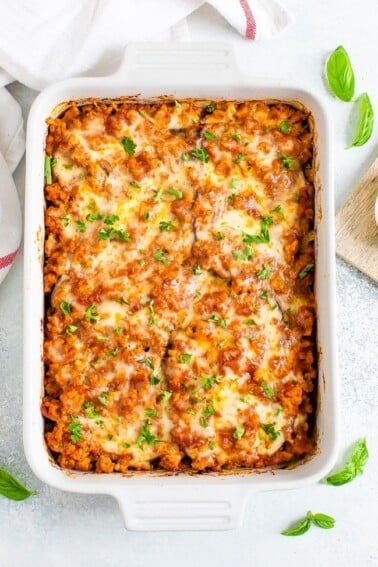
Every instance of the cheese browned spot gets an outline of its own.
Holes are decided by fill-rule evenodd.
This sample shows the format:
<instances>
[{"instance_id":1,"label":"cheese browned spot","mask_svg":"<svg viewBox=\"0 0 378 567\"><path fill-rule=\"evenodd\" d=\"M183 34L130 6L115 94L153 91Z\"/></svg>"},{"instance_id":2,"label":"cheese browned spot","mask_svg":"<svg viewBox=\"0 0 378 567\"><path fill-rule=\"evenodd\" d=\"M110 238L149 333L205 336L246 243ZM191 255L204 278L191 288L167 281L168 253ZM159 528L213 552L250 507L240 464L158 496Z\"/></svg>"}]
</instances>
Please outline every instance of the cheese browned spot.
<instances>
[{"instance_id":1,"label":"cheese browned spot","mask_svg":"<svg viewBox=\"0 0 378 567\"><path fill-rule=\"evenodd\" d=\"M49 118L46 154L53 157L52 183L45 186L46 208L45 279L46 311L44 355L46 374L42 412L46 419L46 442L61 467L106 472L161 468L172 471L191 469L198 471L276 466L301 458L314 449L313 429L314 395L316 373L314 275L314 187L311 181L313 144L309 114L286 103L215 101L215 109L206 108L210 101L168 101L151 104L94 100L84 105L72 104L60 118ZM283 134L279 126L284 120L289 125Z\"/></svg>"}]
</instances>

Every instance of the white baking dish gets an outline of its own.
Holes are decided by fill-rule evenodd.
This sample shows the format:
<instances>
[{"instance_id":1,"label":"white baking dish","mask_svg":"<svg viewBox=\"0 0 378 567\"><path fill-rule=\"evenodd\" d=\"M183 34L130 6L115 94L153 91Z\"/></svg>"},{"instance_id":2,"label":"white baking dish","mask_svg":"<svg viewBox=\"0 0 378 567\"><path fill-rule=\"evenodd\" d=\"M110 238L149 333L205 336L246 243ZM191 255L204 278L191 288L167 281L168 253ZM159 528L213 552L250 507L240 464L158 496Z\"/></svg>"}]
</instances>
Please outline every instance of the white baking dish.
<instances>
[{"instance_id":1,"label":"white baking dish","mask_svg":"<svg viewBox=\"0 0 378 567\"><path fill-rule=\"evenodd\" d=\"M295 488L318 481L330 470L335 461L339 435L338 414L339 397L336 363L335 293L332 154L329 118L321 100L299 86L268 79L249 78L242 76L235 65L232 52L228 46L216 44L141 44L128 47L121 67L114 75L103 78L83 78L66 80L43 91L34 102L28 121L27 144L25 245L24 417L24 445L29 464L37 476L52 486L74 492L110 494L119 501L128 529L143 530L228 529L240 526L247 497L255 491ZM72 99L89 97L112 98L140 93L142 98L169 95L177 99L185 97L240 99L277 99L302 102L312 113L315 121L318 168L316 179L316 289L318 308L319 389L317 422L318 450L315 456L295 468L259 473L247 472L224 474L171 475L158 473L136 473L131 475L84 473L62 470L54 464L45 446L40 408L43 383L43 306L44 186L44 147L46 132L45 120L59 103Z\"/></svg>"}]
</instances>

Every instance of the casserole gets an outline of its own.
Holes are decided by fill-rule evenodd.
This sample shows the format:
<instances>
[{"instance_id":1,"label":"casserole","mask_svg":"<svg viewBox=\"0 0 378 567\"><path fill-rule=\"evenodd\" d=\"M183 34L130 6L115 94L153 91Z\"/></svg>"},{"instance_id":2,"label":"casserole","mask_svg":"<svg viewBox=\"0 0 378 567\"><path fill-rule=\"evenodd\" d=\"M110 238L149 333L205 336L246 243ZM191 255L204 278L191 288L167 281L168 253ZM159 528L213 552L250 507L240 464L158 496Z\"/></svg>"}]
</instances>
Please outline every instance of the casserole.
<instances>
[{"instance_id":1,"label":"casserole","mask_svg":"<svg viewBox=\"0 0 378 567\"><path fill-rule=\"evenodd\" d=\"M229 47L201 44L176 46L173 53L171 45L131 45L117 74L105 79L72 79L46 89L35 101L29 117L27 143L27 195L25 235L25 295L39 300L25 301L25 352L24 439L26 455L32 468L41 479L59 488L75 491L111 494L118 499L124 514L126 526L133 529L225 529L240 525L247 495L255 490L296 487L318 480L332 467L336 454L338 431L338 389L335 358L333 213L332 172L329 157L331 153L328 117L320 101L302 89L277 85L275 81L261 80L250 83L237 72ZM317 422L318 450L315 456L293 469L283 469L254 474L248 471L237 471L219 475L206 474L196 475L165 476L159 472L127 476L88 474L61 470L51 461L43 440L43 421L40 415L41 384L35 376L43 376L41 321L43 317L43 277L42 270L44 237L43 226L43 177L44 143L46 132L45 120L57 106L67 100L92 98L113 98L139 94L143 100L164 95L176 98L193 98L239 100L272 99L302 104L312 113L315 123L318 169L315 180L316 190L316 293L318 309L318 410Z\"/></svg>"}]
</instances>

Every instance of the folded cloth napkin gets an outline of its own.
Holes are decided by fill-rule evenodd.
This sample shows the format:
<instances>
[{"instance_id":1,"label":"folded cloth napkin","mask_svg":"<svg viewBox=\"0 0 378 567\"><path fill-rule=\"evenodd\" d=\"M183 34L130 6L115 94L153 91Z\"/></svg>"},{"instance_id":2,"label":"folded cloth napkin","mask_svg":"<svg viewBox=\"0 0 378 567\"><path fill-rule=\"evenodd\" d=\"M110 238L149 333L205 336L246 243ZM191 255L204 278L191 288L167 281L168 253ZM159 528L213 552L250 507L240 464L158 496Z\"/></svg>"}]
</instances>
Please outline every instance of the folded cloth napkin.
<instances>
[{"instance_id":1,"label":"folded cloth napkin","mask_svg":"<svg viewBox=\"0 0 378 567\"><path fill-rule=\"evenodd\" d=\"M206 2L202 0L66 0L62 3L49 0L13 0L1 11L0 26L0 88L15 79L34 89L39 90L59 80L78 75L107 75L116 70L122 58L125 46L128 42L153 40L190 39L184 19ZM19 111L6 89L0 89L0 148L5 160L0 160L0 283L9 267L19 244L21 225L15 190L10 173L6 171L6 161L12 172L23 152L23 134ZM207 0L241 35L251 40L270 39L293 21L291 15L274 0Z\"/></svg>"}]
</instances>

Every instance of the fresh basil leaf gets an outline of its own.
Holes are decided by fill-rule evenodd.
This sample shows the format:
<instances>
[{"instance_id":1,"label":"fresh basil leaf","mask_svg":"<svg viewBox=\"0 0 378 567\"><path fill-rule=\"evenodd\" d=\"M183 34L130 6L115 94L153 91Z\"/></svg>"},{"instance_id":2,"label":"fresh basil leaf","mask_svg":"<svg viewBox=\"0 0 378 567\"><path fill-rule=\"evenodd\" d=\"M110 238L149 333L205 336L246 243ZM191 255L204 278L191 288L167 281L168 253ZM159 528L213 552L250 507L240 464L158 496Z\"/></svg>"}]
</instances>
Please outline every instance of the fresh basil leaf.
<instances>
[{"instance_id":1,"label":"fresh basil leaf","mask_svg":"<svg viewBox=\"0 0 378 567\"><path fill-rule=\"evenodd\" d=\"M369 454L366 443L366 439L364 438L357 442L354 450L352 455L351 460L354 464L356 468L356 474L363 474L363 468L366 464L369 458Z\"/></svg>"},{"instance_id":2,"label":"fresh basil leaf","mask_svg":"<svg viewBox=\"0 0 378 567\"><path fill-rule=\"evenodd\" d=\"M334 486L340 486L347 483L351 482L356 476L356 468L354 464L348 463L344 469L326 478L326 484Z\"/></svg>"},{"instance_id":3,"label":"fresh basil leaf","mask_svg":"<svg viewBox=\"0 0 378 567\"><path fill-rule=\"evenodd\" d=\"M306 516L306 517L300 520L287 530L286 530L280 533L283 535L288 536L298 536L302 535L308 531L310 529L311 525L311 520L310 518Z\"/></svg>"},{"instance_id":4,"label":"fresh basil leaf","mask_svg":"<svg viewBox=\"0 0 378 567\"><path fill-rule=\"evenodd\" d=\"M370 138L372 134L374 125L374 111L369 97L366 92L359 96L358 100L359 110L359 120L357 130L355 137L353 141L349 147L356 147L364 145Z\"/></svg>"},{"instance_id":5,"label":"fresh basil leaf","mask_svg":"<svg viewBox=\"0 0 378 567\"><path fill-rule=\"evenodd\" d=\"M13 476L5 470L0 468L0 494L9 499L17 501L21 501L26 499L31 496L38 493L35 491L31 491L22 484Z\"/></svg>"},{"instance_id":6,"label":"fresh basil leaf","mask_svg":"<svg viewBox=\"0 0 378 567\"><path fill-rule=\"evenodd\" d=\"M344 101L347 102L351 101L354 95L355 81L353 69L348 55L343 46L339 45L329 57L326 64L326 75L329 87L331 91L335 96Z\"/></svg>"},{"instance_id":7,"label":"fresh basil leaf","mask_svg":"<svg viewBox=\"0 0 378 567\"><path fill-rule=\"evenodd\" d=\"M335 519L325 514L320 513L316 513L311 516L312 522L322 529L330 529L334 527L335 523Z\"/></svg>"}]
</instances>

